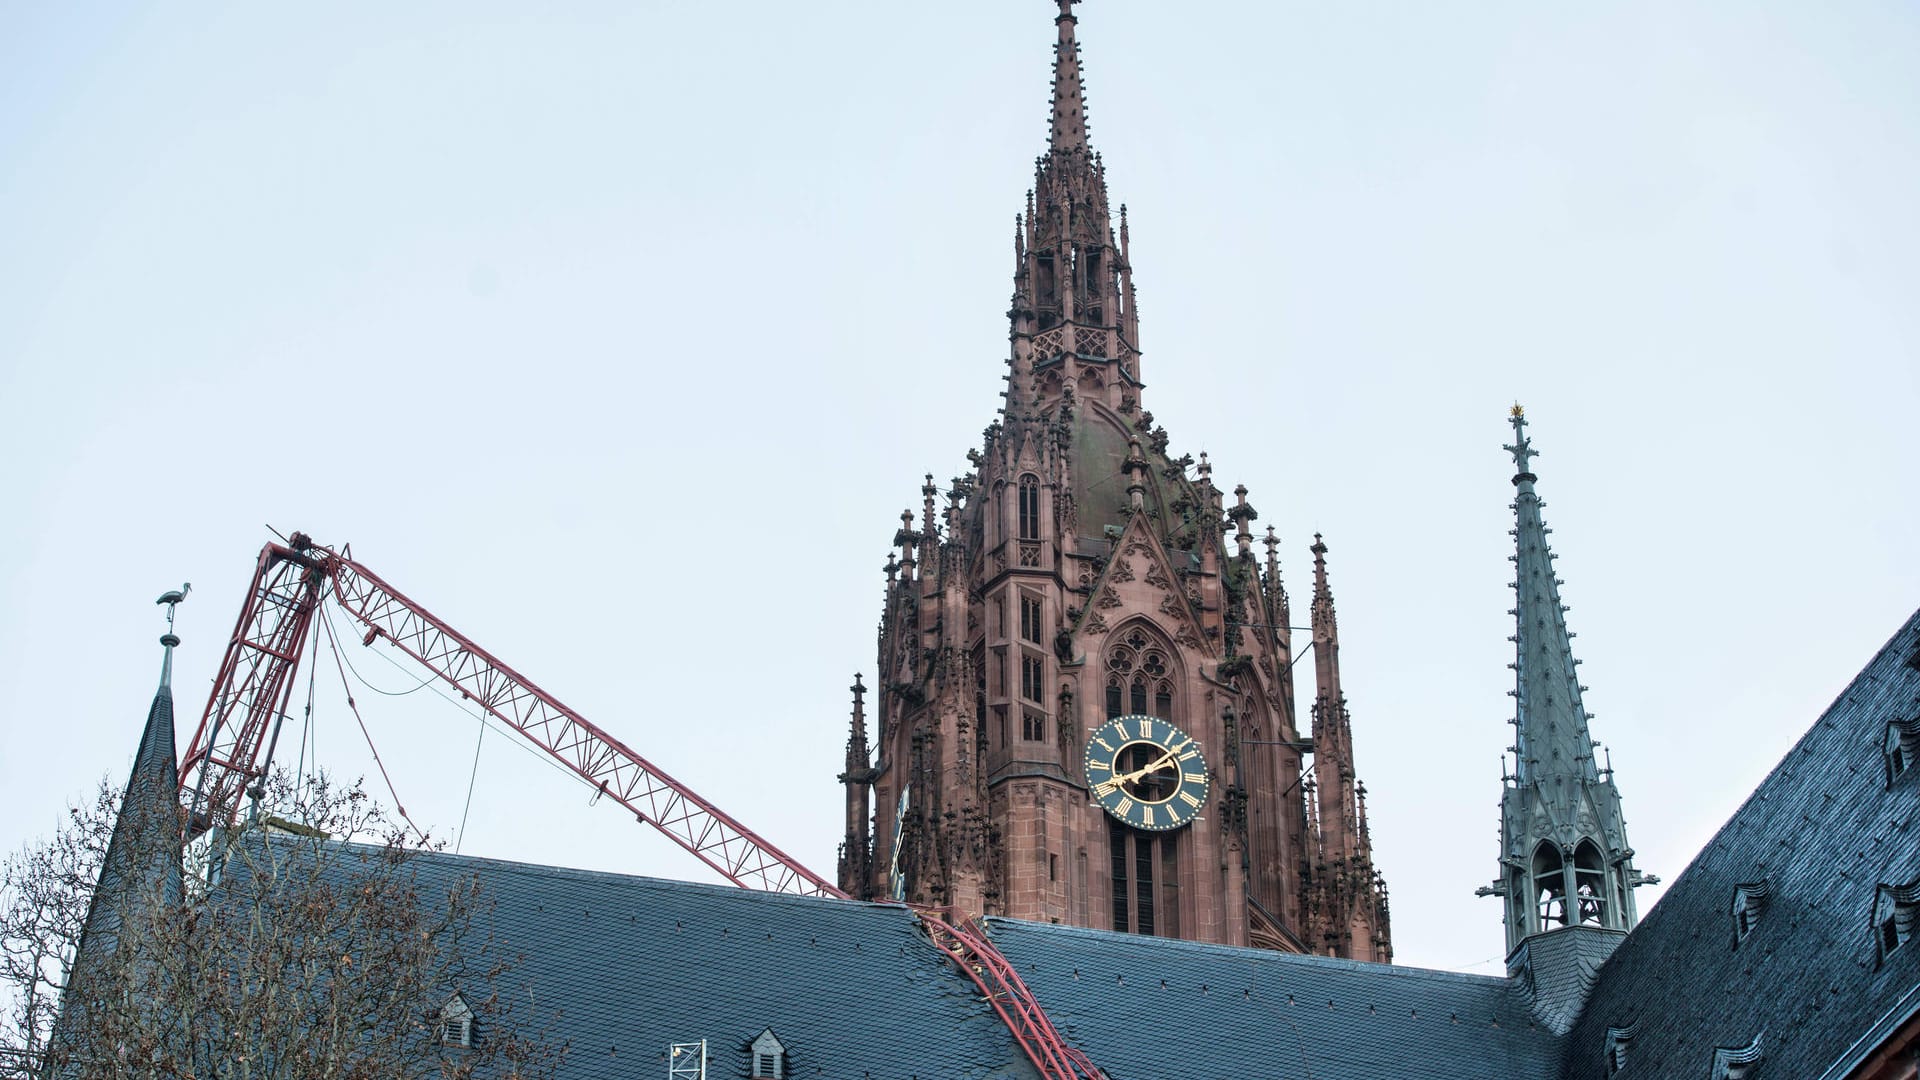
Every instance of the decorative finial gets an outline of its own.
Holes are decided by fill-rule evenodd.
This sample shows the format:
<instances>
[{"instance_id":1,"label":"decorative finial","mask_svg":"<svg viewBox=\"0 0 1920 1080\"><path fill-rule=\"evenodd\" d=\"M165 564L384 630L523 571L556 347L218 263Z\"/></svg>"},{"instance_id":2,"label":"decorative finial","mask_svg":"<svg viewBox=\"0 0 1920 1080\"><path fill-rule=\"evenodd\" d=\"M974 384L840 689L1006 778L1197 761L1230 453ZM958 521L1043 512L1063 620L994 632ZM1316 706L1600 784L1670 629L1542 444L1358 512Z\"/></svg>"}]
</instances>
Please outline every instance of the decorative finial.
<instances>
[{"instance_id":1,"label":"decorative finial","mask_svg":"<svg viewBox=\"0 0 1920 1080\"><path fill-rule=\"evenodd\" d=\"M1530 440L1525 434L1526 422L1523 409L1517 402L1510 410L1510 419L1515 435L1515 443L1502 447L1513 455L1517 470L1513 481L1516 486L1524 482L1530 482L1537 479L1530 469L1530 460L1538 454L1531 447Z\"/></svg>"},{"instance_id":2,"label":"decorative finial","mask_svg":"<svg viewBox=\"0 0 1920 1080\"><path fill-rule=\"evenodd\" d=\"M171 663L173 650L180 642L180 638L173 632L177 605L185 600L191 589L191 583L183 583L182 589L165 592L155 603L166 606L167 630L159 639L164 648L163 667L161 679L161 688L170 689Z\"/></svg>"}]
</instances>

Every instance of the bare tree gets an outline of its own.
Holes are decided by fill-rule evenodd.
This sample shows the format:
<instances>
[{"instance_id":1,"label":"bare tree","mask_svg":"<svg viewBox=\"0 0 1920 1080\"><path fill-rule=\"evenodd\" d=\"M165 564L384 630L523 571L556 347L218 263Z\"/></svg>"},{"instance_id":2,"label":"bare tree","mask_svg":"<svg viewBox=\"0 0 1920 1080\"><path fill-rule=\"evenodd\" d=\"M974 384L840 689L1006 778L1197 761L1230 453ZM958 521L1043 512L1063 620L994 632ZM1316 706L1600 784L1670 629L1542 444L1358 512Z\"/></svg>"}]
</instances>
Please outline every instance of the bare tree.
<instances>
[{"instance_id":1,"label":"bare tree","mask_svg":"<svg viewBox=\"0 0 1920 1080\"><path fill-rule=\"evenodd\" d=\"M176 807L125 807L104 787L92 804L76 808L55 838L10 857L0 878L0 994L8 998L0 1027L0 1077L177 1078L181 1080L384 1080L388 1078L547 1077L558 1064L561 1049L524 1028L511 1003L513 961L485 929L487 905L478 880L449 861L432 858L356 786L340 789L319 778L296 787L277 777L249 825L208 841L190 858L207 872L181 874Z\"/></svg>"}]
</instances>

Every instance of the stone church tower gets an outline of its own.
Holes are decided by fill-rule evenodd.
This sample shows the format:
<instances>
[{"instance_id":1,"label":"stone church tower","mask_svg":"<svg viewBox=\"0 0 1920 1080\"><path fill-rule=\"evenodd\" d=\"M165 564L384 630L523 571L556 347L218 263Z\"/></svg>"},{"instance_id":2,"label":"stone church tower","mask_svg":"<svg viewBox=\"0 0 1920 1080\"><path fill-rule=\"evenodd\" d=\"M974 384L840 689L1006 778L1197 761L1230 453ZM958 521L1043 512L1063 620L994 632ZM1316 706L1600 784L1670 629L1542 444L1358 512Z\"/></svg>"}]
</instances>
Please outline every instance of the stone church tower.
<instances>
[{"instance_id":1,"label":"stone church tower","mask_svg":"<svg viewBox=\"0 0 1920 1080\"><path fill-rule=\"evenodd\" d=\"M857 683L846 763L847 821L839 884L854 896L950 905L975 913L1380 961L1391 959L1386 890L1372 863L1362 787L1356 778L1324 544L1316 542L1311 646L1298 652L1272 529L1257 556L1246 488L1222 492L1205 457L1175 456L1146 406L1126 211L1111 212L1102 159L1089 146L1072 0L1059 0L1049 142L1014 234L1015 267L1005 408L944 494L928 475L918 513L904 511L889 561L874 686ZM1310 650L1316 678L1311 741L1298 728L1292 668ZM878 730L868 743L868 693Z\"/></svg>"}]
</instances>

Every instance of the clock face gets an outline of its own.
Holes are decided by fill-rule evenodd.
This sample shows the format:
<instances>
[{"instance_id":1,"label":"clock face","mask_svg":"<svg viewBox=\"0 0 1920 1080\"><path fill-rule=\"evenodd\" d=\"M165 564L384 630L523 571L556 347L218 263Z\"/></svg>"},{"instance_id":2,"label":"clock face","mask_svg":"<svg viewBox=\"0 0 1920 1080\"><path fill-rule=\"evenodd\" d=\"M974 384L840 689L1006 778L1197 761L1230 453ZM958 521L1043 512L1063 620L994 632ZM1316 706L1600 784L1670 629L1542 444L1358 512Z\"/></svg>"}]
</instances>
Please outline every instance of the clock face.
<instances>
[{"instance_id":1,"label":"clock face","mask_svg":"<svg viewBox=\"0 0 1920 1080\"><path fill-rule=\"evenodd\" d=\"M1157 831L1171 830L1188 824L1205 804L1209 788L1206 765L1198 744L1184 731L1161 719L1131 714L1111 720L1093 733L1086 747L1086 770L1091 797L1111 815L1134 828Z\"/></svg>"}]
</instances>

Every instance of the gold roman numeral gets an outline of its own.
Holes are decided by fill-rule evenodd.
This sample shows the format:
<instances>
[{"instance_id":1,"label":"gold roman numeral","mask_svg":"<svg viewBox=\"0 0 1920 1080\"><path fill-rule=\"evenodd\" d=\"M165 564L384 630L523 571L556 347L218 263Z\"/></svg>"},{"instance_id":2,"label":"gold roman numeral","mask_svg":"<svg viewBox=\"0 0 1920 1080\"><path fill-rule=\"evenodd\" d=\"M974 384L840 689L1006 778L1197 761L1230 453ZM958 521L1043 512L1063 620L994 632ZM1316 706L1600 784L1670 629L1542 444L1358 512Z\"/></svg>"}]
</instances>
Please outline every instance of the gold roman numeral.
<instances>
[{"instance_id":1,"label":"gold roman numeral","mask_svg":"<svg viewBox=\"0 0 1920 1080\"><path fill-rule=\"evenodd\" d=\"M1115 752L1115 748L1100 737L1096 736L1093 741L1110 753Z\"/></svg>"},{"instance_id":2,"label":"gold roman numeral","mask_svg":"<svg viewBox=\"0 0 1920 1080\"><path fill-rule=\"evenodd\" d=\"M1189 806L1196 808L1201 807L1201 801L1197 798L1185 790L1182 790L1177 793L1179 798Z\"/></svg>"},{"instance_id":3,"label":"gold roman numeral","mask_svg":"<svg viewBox=\"0 0 1920 1080\"><path fill-rule=\"evenodd\" d=\"M1153 806L1145 805L1142 808L1142 824L1149 827L1156 824L1154 810Z\"/></svg>"},{"instance_id":4,"label":"gold roman numeral","mask_svg":"<svg viewBox=\"0 0 1920 1080\"><path fill-rule=\"evenodd\" d=\"M1115 808L1115 812L1123 816L1128 815L1135 804L1130 797L1123 797Z\"/></svg>"},{"instance_id":5,"label":"gold roman numeral","mask_svg":"<svg viewBox=\"0 0 1920 1080\"><path fill-rule=\"evenodd\" d=\"M1206 784L1206 778L1204 774L1185 772L1181 775L1185 782L1199 784Z\"/></svg>"},{"instance_id":6,"label":"gold roman numeral","mask_svg":"<svg viewBox=\"0 0 1920 1080\"><path fill-rule=\"evenodd\" d=\"M1139 722L1139 737L1143 739L1152 739L1152 720L1143 717Z\"/></svg>"}]
</instances>

